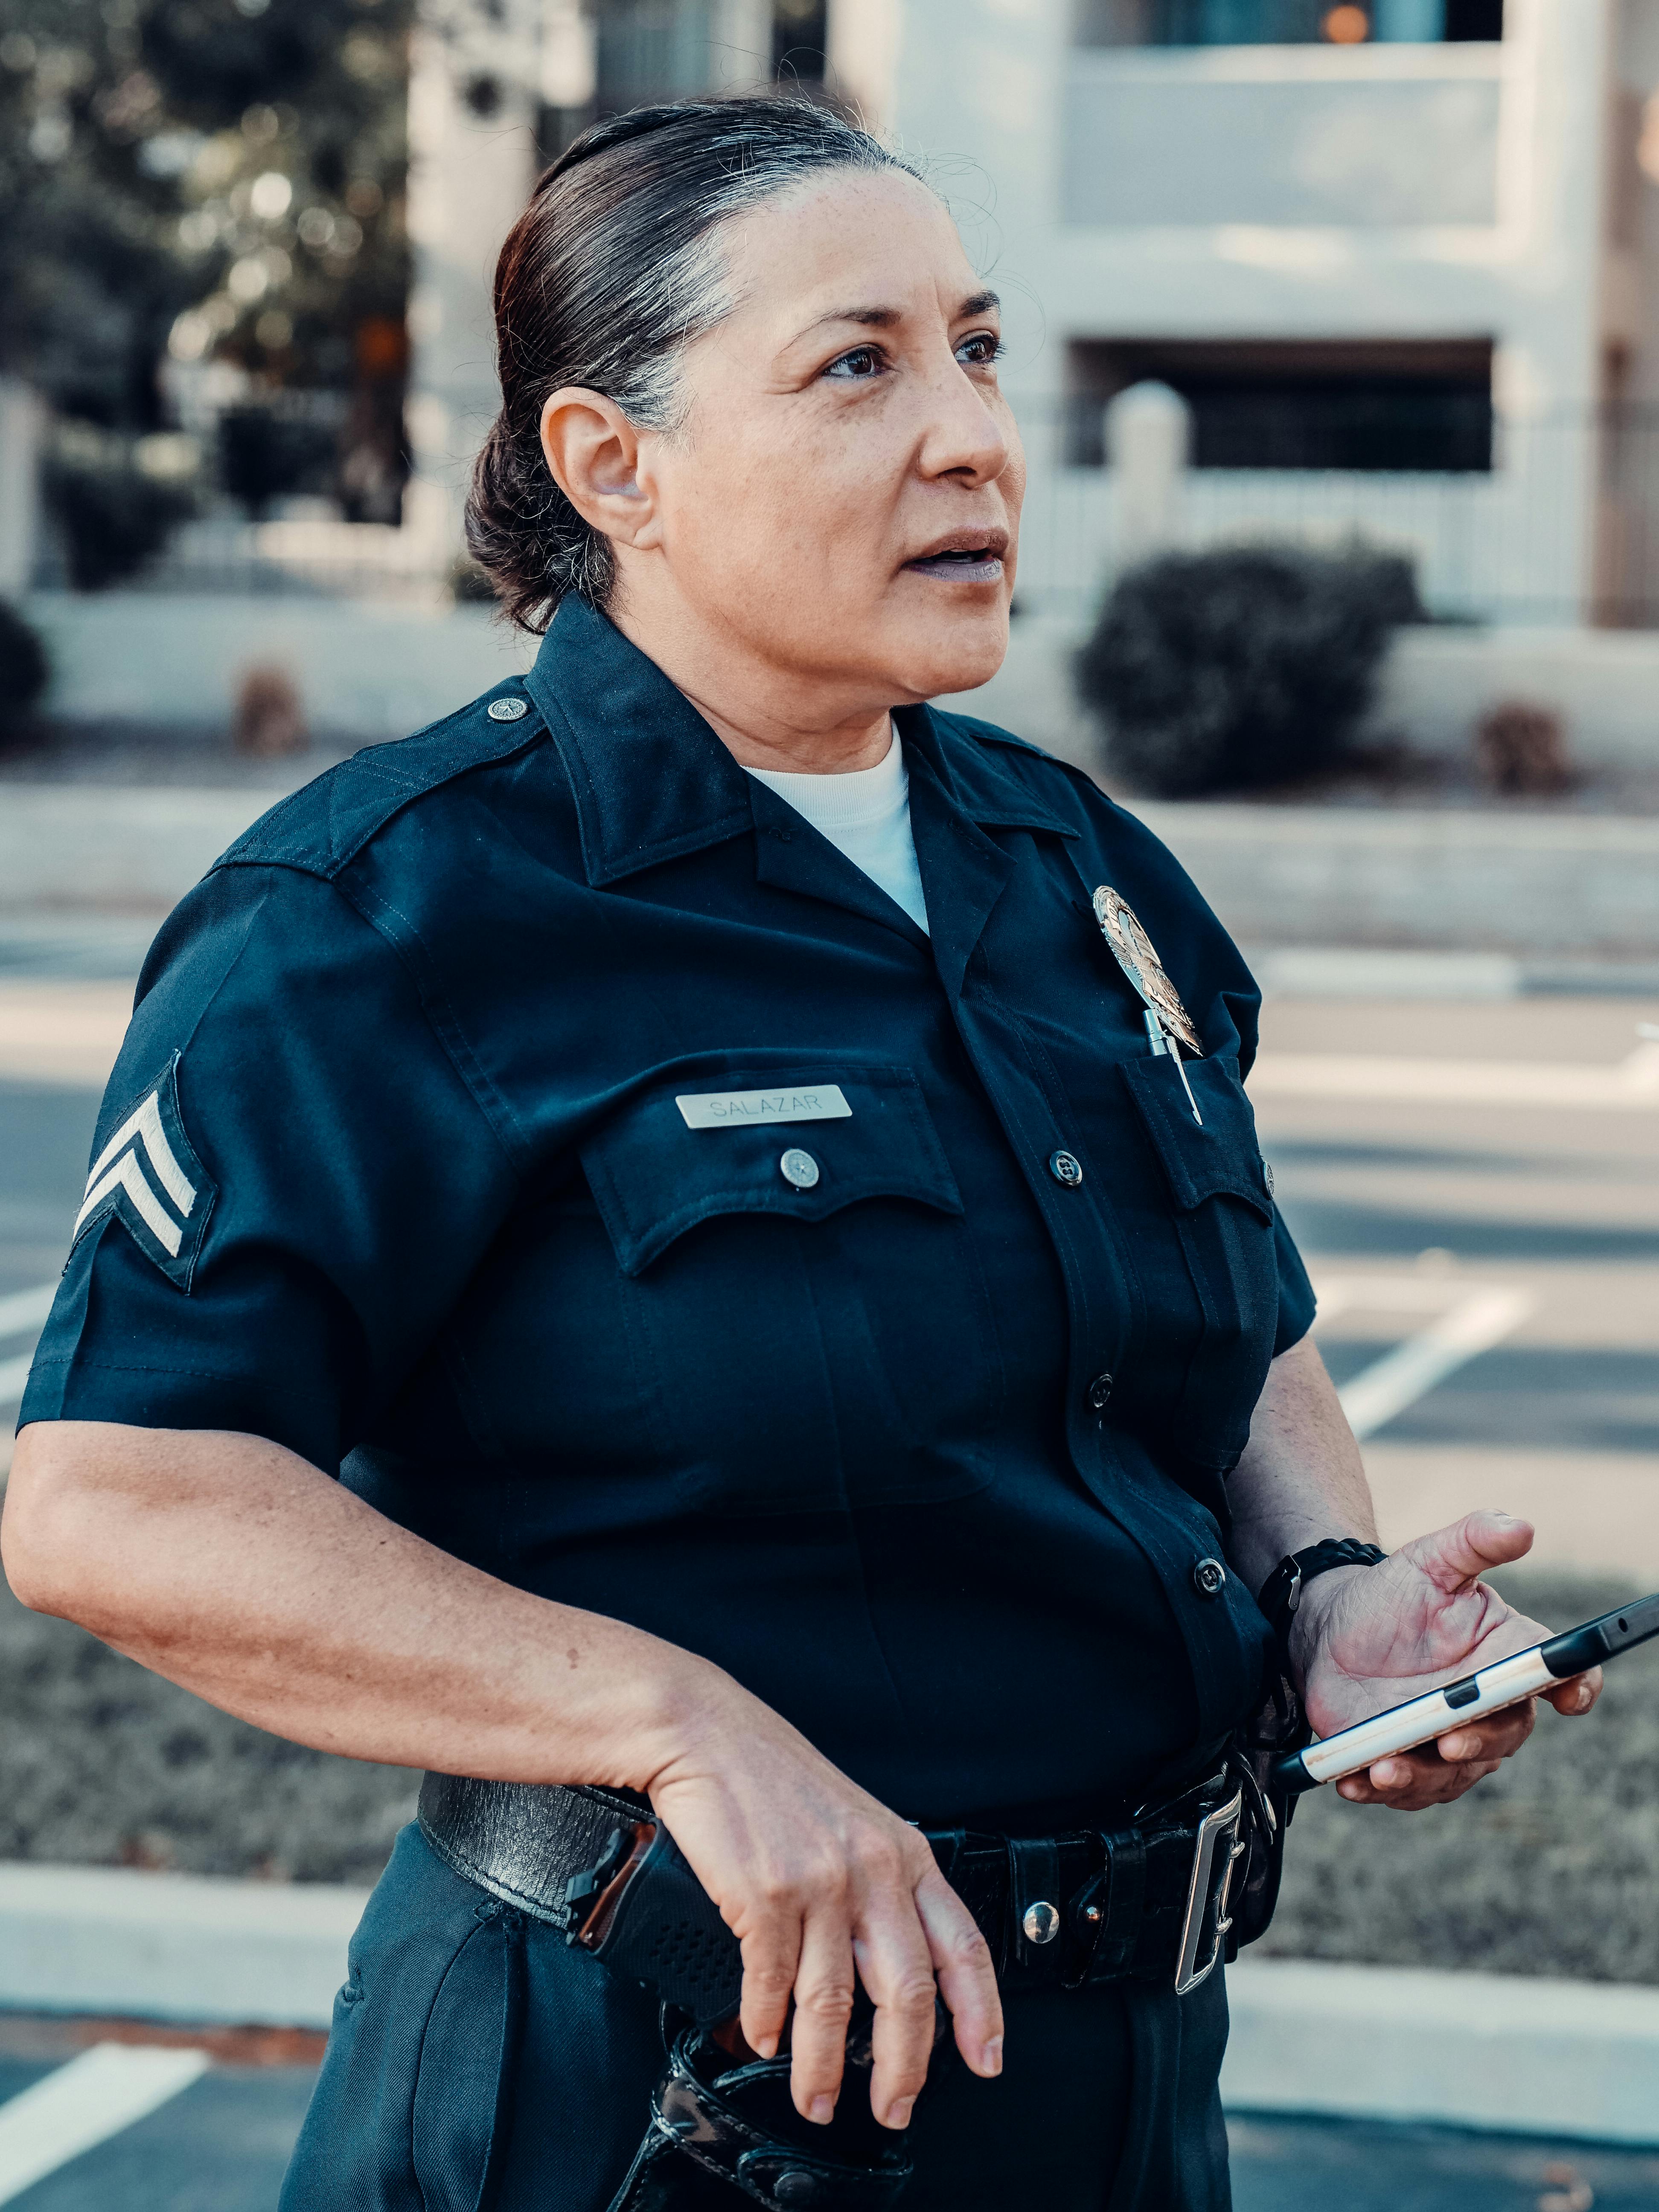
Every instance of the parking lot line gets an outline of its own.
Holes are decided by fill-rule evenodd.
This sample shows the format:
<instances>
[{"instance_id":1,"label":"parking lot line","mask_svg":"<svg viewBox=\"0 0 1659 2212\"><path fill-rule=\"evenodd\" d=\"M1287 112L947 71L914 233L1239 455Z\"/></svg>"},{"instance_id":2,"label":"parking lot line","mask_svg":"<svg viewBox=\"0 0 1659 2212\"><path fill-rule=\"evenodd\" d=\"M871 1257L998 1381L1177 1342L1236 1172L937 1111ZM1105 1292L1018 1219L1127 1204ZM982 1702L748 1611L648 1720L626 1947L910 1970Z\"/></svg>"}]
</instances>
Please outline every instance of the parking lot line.
<instances>
[{"instance_id":1,"label":"parking lot line","mask_svg":"<svg viewBox=\"0 0 1659 2212\"><path fill-rule=\"evenodd\" d=\"M0 1340L21 1333L27 1329L38 1329L46 1322L58 1285L55 1280L0 1297Z\"/></svg>"},{"instance_id":2,"label":"parking lot line","mask_svg":"<svg viewBox=\"0 0 1659 2212\"><path fill-rule=\"evenodd\" d=\"M0 1341L29 1332L33 1339L47 1317L58 1285L56 1280L0 1297ZM21 1401L33 1357L32 1344L30 1350L0 1361L0 1413L9 1410Z\"/></svg>"},{"instance_id":3,"label":"parking lot line","mask_svg":"<svg viewBox=\"0 0 1659 2212\"><path fill-rule=\"evenodd\" d=\"M1526 1290L1488 1286L1469 1291L1423 1330L1407 1339L1350 1379L1339 1390L1340 1401L1357 1439L1367 1439L1464 1364L1492 1348L1536 1310L1536 1295ZM1333 1310L1367 1303L1363 1297L1343 1297L1340 1279L1329 1285ZM1328 1285L1321 1285L1320 1294L1322 1303ZM1426 1286L1412 1284L1413 1293Z\"/></svg>"},{"instance_id":4,"label":"parking lot line","mask_svg":"<svg viewBox=\"0 0 1659 2212\"><path fill-rule=\"evenodd\" d=\"M1659 1043L1648 1041L1617 1064L1534 1062L1262 1051L1249 1078L1252 1096L1628 1112L1659 1109Z\"/></svg>"},{"instance_id":5,"label":"parking lot line","mask_svg":"<svg viewBox=\"0 0 1659 2212\"><path fill-rule=\"evenodd\" d=\"M10 2202L42 2179L161 2107L200 2077L211 2062L200 2050L136 2048L111 2043L95 2045L0 2106L0 2205Z\"/></svg>"}]
</instances>

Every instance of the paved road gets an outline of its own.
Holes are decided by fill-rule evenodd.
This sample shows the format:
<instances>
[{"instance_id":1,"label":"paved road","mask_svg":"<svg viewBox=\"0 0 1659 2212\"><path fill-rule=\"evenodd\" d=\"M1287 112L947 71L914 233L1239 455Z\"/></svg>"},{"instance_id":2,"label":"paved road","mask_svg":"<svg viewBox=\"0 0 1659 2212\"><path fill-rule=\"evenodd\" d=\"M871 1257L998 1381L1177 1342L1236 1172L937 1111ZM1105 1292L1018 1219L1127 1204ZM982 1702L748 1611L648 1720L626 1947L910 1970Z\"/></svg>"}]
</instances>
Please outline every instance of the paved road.
<instances>
[{"instance_id":1,"label":"paved road","mask_svg":"<svg viewBox=\"0 0 1659 2212\"><path fill-rule=\"evenodd\" d=\"M1387 1541L1488 1502L1534 1516L1544 1561L1617 1571L1659 1587L1659 1048L1638 1037L1638 1022L1659 1023L1659 1006L1622 999L1538 999L1468 1006L1311 998L1270 1004L1256 1109L1280 1200L1322 1286L1323 1348L1364 1435ZM1659 2207L1659 2157L1380 2126L1242 2118L1234 2126L1237 2212L1579 2212ZM0 975L0 1395L32 1340L26 1295L54 1278L86 1168L100 1068L112 1048L122 995L83 963L77 979ZM156 2110L10 2200L35 2212L268 2212L307 2087L306 2069L216 2067ZM47 2069L44 2060L0 2059L0 2099L12 2096Z\"/></svg>"},{"instance_id":2,"label":"paved road","mask_svg":"<svg viewBox=\"0 0 1659 2212\"><path fill-rule=\"evenodd\" d=\"M1236 2116L1231 2124L1236 2212L1650 2212L1659 2203L1659 2156L1646 2153L1414 2127ZM216 2065L158 2109L9 2198L3 2190L7 2104L0 2101L0 2201L30 2212L274 2212L282 2173L314 2077L308 2067ZM0 2100L7 2100L51 2075L50 2064L0 2058Z\"/></svg>"}]
</instances>

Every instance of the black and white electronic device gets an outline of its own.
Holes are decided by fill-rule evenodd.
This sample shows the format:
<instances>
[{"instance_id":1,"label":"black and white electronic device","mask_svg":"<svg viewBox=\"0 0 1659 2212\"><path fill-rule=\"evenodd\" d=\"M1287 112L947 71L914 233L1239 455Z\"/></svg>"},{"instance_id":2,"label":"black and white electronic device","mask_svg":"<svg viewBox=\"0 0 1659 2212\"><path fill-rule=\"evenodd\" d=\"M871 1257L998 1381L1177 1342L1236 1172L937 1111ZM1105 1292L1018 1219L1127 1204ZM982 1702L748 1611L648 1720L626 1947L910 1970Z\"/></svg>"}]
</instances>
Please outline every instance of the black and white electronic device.
<instances>
[{"instance_id":1,"label":"black and white electronic device","mask_svg":"<svg viewBox=\"0 0 1659 2212\"><path fill-rule=\"evenodd\" d=\"M1437 1689L1286 1754L1275 1763L1273 1779L1291 1796L1356 1773L1382 1759L1410 1750L1615 1657L1659 1634L1659 1593L1597 1618Z\"/></svg>"}]
</instances>

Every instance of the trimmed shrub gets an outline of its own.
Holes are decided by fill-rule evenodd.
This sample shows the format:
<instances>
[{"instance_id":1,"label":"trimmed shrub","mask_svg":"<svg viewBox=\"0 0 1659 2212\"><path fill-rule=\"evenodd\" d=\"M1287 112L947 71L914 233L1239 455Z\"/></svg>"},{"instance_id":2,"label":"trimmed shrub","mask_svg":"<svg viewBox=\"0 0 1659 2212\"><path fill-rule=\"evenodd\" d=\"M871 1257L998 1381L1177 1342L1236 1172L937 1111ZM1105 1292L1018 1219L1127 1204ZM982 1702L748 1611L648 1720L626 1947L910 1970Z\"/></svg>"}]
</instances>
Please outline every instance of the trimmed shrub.
<instances>
[{"instance_id":1,"label":"trimmed shrub","mask_svg":"<svg viewBox=\"0 0 1659 2212\"><path fill-rule=\"evenodd\" d=\"M1079 695L1105 726L1109 768L1146 793L1174 798L1273 786L1335 763L1370 703L1389 634L1399 624L1425 620L1409 561L1357 545L1334 554L1289 546L1257 545L1159 555L1121 575L1075 666Z\"/></svg>"},{"instance_id":2,"label":"trimmed shrub","mask_svg":"<svg viewBox=\"0 0 1659 2212\"><path fill-rule=\"evenodd\" d=\"M61 534L71 586L77 591L98 591L125 580L163 549L175 528L195 512L195 496L185 485L146 473L118 440L64 441L45 461L41 481L47 511Z\"/></svg>"},{"instance_id":3,"label":"trimmed shrub","mask_svg":"<svg viewBox=\"0 0 1659 2212\"><path fill-rule=\"evenodd\" d=\"M22 726L45 691L50 673L47 654L41 640L20 614L0 600L0 738L7 738Z\"/></svg>"}]
</instances>

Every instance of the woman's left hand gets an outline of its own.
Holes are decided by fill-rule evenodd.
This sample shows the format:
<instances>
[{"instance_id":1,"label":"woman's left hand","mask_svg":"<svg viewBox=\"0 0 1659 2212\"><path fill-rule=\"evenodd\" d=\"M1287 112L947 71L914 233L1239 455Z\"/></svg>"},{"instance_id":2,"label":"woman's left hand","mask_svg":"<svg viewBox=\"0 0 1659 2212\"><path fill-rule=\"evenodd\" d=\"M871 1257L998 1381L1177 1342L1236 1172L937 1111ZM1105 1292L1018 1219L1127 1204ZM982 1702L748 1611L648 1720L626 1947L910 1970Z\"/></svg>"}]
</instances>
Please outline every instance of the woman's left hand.
<instances>
[{"instance_id":1,"label":"woman's left hand","mask_svg":"<svg viewBox=\"0 0 1659 2212\"><path fill-rule=\"evenodd\" d=\"M1311 1582L1294 1621L1291 1650L1311 1724L1322 1737L1545 1639L1552 1632L1516 1612L1478 1578L1483 1572L1524 1556L1534 1540L1530 1524L1506 1514L1484 1510L1406 1545L1378 1566L1332 1571ZM1335 1785L1350 1802L1415 1810L1457 1798L1521 1747L1535 1724L1535 1700L1531 1699L1455 1729L1415 1751L1385 1758ZM1575 1717L1589 1711L1601 1692L1601 1673L1598 1668L1543 1693L1559 1712Z\"/></svg>"}]
</instances>

